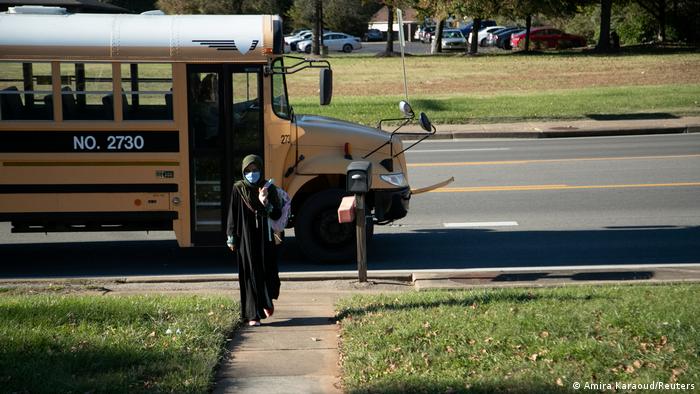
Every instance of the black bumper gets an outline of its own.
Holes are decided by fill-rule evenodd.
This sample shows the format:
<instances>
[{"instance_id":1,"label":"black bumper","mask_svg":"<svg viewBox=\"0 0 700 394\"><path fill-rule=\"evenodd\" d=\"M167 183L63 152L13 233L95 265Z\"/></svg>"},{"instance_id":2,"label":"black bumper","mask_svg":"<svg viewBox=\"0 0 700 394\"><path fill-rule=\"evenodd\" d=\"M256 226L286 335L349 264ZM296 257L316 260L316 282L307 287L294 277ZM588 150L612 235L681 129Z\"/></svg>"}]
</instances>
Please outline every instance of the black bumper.
<instances>
[{"instance_id":1,"label":"black bumper","mask_svg":"<svg viewBox=\"0 0 700 394\"><path fill-rule=\"evenodd\" d=\"M410 198L411 196L410 187L400 189L382 190L374 190L374 199L373 203L374 207L374 215L378 222L397 220L406 216L408 212Z\"/></svg>"}]
</instances>

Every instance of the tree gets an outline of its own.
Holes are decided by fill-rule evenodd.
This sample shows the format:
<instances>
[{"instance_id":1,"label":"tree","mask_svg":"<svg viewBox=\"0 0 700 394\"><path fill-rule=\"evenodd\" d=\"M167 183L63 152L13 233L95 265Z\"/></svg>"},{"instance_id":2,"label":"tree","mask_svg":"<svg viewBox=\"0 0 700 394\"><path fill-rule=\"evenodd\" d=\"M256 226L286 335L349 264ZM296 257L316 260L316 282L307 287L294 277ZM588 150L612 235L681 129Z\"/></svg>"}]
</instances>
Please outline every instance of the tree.
<instances>
[{"instance_id":1,"label":"tree","mask_svg":"<svg viewBox=\"0 0 700 394\"><path fill-rule=\"evenodd\" d=\"M472 29L470 34L472 35L471 45L468 46L467 53L474 56L478 50L478 32L480 28L480 22L486 17L495 15L499 12L500 4L497 2L489 0L454 0L454 7L455 11L458 15L467 16L471 16L473 19Z\"/></svg>"},{"instance_id":2,"label":"tree","mask_svg":"<svg viewBox=\"0 0 700 394\"><path fill-rule=\"evenodd\" d=\"M386 48L384 54L389 55L393 55L394 33L393 29L394 19L394 15L396 11L396 8L405 8L413 6L416 2L413 0L378 0L375 2L381 6L387 6L387 35Z\"/></svg>"},{"instance_id":3,"label":"tree","mask_svg":"<svg viewBox=\"0 0 700 394\"><path fill-rule=\"evenodd\" d=\"M612 4L612 0L601 0L600 5L600 30L599 39L596 48L598 51L605 52L609 52L611 49L610 40L611 24Z\"/></svg>"},{"instance_id":4,"label":"tree","mask_svg":"<svg viewBox=\"0 0 700 394\"><path fill-rule=\"evenodd\" d=\"M637 3L646 11L656 19L657 23L657 40L664 43L667 39L666 32L667 15L669 10L669 2L666 0L636 0ZM700 6L700 4L696 5Z\"/></svg>"},{"instance_id":5,"label":"tree","mask_svg":"<svg viewBox=\"0 0 700 394\"><path fill-rule=\"evenodd\" d=\"M393 53L394 36L393 32L394 16L394 8L393 4L387 4L387 39L386 44L385 53L389 54Z\"/></svg>"},{"instance_id":6,"label":"tree","mask_svg":"<svg viewBox=\"0 0 700 394\"><path fill-rule=\"evenodd\" d=\"M133 12L138 13L157 9L156 4L156 0L103 0L103 2L124 8Z\"/></svg>"},{"instance_id":7,"label":"tree","mask_svg":"<svg viewBox=\"0 0 700 394\"><path fill-rule=\"evenodd\" d=\"M444 27L446 21L444 18L440 18L437 23L435 29L432 43L431 44L431 53L442 53L442 39Z\"/></svg>"},{"instance_id":8,"label":"tree","mask_svg":"<svg viewBox=\"0 0 700 394\"><path fill-rule=\"evenodd\" d=\"M438 53L442 52L441 43L446 18L450 15L453 7L452 1L446 0L439 1L423 0L419 0L415 7L419 14L430 16L438 20L434 34L434 39L431 45L431 53Z\"/></svg>"},{"instance_id":9,"label":"tree","mask_svg":"<svg viewBox=\"0 0 700 394\"><path fill-rule=\"evenodd\" d=\"M375 2L368 2L361 0L323 0L323 22L324 28L334 31L347 33L356 36L361 37L366 33L370 19L379 8L379 5ZM290 25L296 28L309 28L313 26L314 20L314 4L315 0L295 0L287 15L291 20Z\"/></svg>"},{"instance_id":10,"label":"tree","mask_svg":"<svg viewBox=\"0 0 700 394\"><path fill-rule=\"evenodd\" d=\"M155 5L161 10L168 14L285 14L291 5L291 0L196 0L158 0ZM134 0L112 0L115 1L136 1Z\"/></svg>"}]
</instances>

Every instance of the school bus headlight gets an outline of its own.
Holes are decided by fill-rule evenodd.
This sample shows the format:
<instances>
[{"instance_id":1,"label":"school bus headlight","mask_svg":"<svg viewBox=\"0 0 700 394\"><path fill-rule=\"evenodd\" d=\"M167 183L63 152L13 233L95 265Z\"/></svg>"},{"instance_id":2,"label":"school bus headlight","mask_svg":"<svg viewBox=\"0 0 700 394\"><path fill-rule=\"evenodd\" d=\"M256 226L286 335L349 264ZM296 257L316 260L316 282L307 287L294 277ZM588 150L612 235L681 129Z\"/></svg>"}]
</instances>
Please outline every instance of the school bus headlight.
<instances>
[{"instance_id":1,"label":"school bus headlight","mask_svg":"<svg viewBox=\"0 0 700 394\"><path fill-rule=\"evenodd\" d=\"M398 187L404 187L408 185L406 178L403 173L396 173L394 174L388 174L380 175L380 179L384 180L383 181Z\"/></svg>"}]
</instances>

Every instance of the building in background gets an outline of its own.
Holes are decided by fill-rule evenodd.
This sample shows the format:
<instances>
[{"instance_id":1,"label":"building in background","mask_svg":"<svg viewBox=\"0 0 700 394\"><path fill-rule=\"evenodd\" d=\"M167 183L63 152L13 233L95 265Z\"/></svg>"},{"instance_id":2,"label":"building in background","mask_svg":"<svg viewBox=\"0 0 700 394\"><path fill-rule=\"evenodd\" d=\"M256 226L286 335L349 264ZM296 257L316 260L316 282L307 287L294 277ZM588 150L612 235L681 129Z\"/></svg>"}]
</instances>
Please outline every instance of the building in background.
<instances>
[{"instance_id":1,"label":"building in background","mask_svg":"<svg viewBox=\"0 0 700 394\"><path fill-rule=\"evenodd\" d=\"M419 20L416 9L411 8L403 9L404 29L405 38L410 41L414 39L414 34L418 27L423 22ZM373 15L369 23L369 29L376 29L382 32L385 38L388 30L388 11L386 5ZM399 27L396 15L394 15L393 31L398 39L398 31Z\"/></svg>"}]
</instances>

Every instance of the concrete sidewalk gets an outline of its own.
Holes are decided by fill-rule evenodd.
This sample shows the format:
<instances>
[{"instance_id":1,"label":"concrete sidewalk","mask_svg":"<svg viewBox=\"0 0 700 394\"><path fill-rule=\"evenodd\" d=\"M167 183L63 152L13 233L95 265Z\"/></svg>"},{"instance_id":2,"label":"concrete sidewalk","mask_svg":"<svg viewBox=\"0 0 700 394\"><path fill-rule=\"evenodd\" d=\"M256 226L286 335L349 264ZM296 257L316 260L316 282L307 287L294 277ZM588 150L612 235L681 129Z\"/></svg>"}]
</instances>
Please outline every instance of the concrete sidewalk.
<instances>
[{"instance_id":1,"label":"concrete sidewalk","mask_svg":"<svg viewBox=\"0 0 700 394\"><path fill-rule=\"evenodd\" d=\"M515 123L469 124L452 125L448 124L436 124L437 133L430 139L483 138L549 138L628 135L693 133L700 132L700 117L690 117L660 116L656 119L653 114L633 114L619 117L624 119L607 119L602 116L598 119L559 121L531 121ZM400 129L402 131L419 133L423 131L416 124ZM415 139L415 136L401 136L405 140Z\"/></svg>"},{"instance_id":2,"label":"concrete sidewalk","mask_svg":"<svg viewBox=\"0 0 700 394\"><path fill-rule=\"evenodd\" d=\"M413 273L410 282L403 284L385 279L386 274L370 273L370 282L362 286L351 279L314 282L293 282L284 281L280 299L276 302L276 311L272 318L264 320L261 327L243 327L236 332L234 338L227 348L227 355L219 366L214 393L341 393L338 342L339 329L335 322L334 306L338 299L356 294L435 289L468 289L473 288L527 286L531 287L593 284L632 283L681 283L700 282L700 264L684 265L655 267L651 266L567 267L540 267L529 269L471 269ZM337 277L339 273L328 273L327 278ZM317 281L321 273L309 276Z\"/></svg>"},{"instance_id":3,"label":"concrete sidewalk","mask_svg":"<svg viewBox=\"0 0 700 394\"><path fill-rule=\"evenodd\" d=\"M263 320L263 324L258 327L244 326L236 332L233 340L227 348L227 355L220 365L216 379L214 394L234 393L340 393L339 385L340 379L338 344L338 327L335 323L334 305L340 295L336 292L325 292L287 291L283 289L280 298L275 304L275 313L271 318Z\"/></svg>"}]
</instances>

